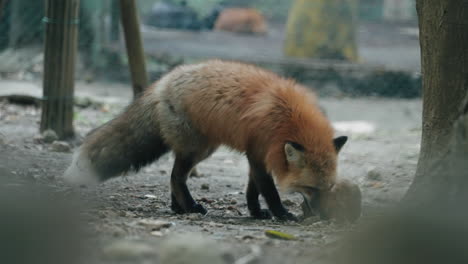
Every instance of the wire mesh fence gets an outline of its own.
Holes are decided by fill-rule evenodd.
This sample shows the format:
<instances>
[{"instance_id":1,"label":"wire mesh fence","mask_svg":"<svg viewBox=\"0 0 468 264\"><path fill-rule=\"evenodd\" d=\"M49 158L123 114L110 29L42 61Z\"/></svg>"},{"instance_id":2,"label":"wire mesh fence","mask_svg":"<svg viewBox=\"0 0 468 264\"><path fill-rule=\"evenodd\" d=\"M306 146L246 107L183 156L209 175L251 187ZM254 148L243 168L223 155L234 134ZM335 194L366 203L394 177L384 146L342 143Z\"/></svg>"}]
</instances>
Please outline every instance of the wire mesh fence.
<instances>
[{"instance_id":1,"label":"wire mesh fence","mask_svg":"<svg viewBox=\"0 0 468 264\"><path fill-rule=\"evenodd\" d=\"M413 0L337 0L331 1L315 0L311 1L291 0L193 0L189 1L173 0L137 0L150 80L154 80L177 65L212 58L235 60L257 64L315 87L322 94L371 95L402 97L415 97L420 95L420 67L417 19ZM79 28L79 56L76 78L87 81L102 79L125 82L130 78L120 22L118 0L81 0ZM11 0L0 0L0 79L41 80L43 70L44 14L45 1ZM314 41L326 39L314 52L289 54L285 47L291 43L311 51ZM347 56L349 48L342 48L344 56L336 56L336 49L340 49L341 42L353 48L356 56ZM291 22L295 16L305 27Z\"/></svg>"}]
</instances>

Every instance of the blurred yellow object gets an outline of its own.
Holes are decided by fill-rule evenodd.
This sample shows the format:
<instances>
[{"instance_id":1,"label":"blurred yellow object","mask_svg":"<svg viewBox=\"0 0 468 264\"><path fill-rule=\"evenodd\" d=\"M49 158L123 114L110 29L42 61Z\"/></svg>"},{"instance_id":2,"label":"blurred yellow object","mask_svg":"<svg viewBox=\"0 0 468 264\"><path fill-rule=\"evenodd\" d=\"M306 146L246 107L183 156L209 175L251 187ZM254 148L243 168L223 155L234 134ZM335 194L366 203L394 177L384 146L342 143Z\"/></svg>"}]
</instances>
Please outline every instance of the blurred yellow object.
<instances>
[{"instance_id":1,"label":"blurred yellow object","mask_svg":"<svg viewBox=\"0 0 468 264\"><path fill-rule=\"evenodd\" d=\"M268 237L277 239L288 240L297 240L297 238L295 236L285 233L279 231L269 230L265 230L265 235Z\"/></svg>"},{"instance_id":2,"label":"blurred yellow object","mask_svg":"<svg viewBox=\"0 0 468 264\"><path fill-rule=\"evenodd\" d=\"M288 17L285 46L285 52L286 56L331 59L357 61L358 57L356 43L356 18L358 5L357 0L295 0Z\"/></svg>"}]
</instances>

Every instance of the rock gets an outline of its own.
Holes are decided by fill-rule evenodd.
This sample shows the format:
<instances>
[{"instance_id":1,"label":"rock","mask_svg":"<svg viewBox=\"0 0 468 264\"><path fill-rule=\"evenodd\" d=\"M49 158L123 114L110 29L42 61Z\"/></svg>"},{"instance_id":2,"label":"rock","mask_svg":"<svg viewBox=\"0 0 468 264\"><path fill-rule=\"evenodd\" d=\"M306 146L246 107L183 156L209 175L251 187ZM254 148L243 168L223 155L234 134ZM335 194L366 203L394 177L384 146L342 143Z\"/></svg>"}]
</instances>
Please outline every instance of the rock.
<instances>
[{"instance_id":1,"label":"rock","mask_svg":"<svg viewBox=\"0 0 468 264\"><path fill-rule=\"evenodd\" d=\"M361 216L362 208L362 195L358 185L346 179L338 179L335 184L331 189L320 194L319 205L318 205L321 218L335 220L339 222L354 222Z\"/></svg>"},{"instance_id":2,"label":"rock","mask_svg":"<svg viewBox=\"0 0 468 264\"><path fill-rule=\"evenodd\" d=\"M382 175L381 174L377 169L378 168L372 167L374 168L370 168L367 173L367 179L370 180L380 180L382 179Z\"/></svg>"},{"instance_id":3,"label":"rock","mask_svg":"<svg viewBox=\"0 0 468 264\"><path fill-rule=\"evenodd\" d=\"M58 138L58 137L54 130L45 130L41 135L42 142L47 143L51 143L59 139Z\"/></svg>"},{"instance_id":4,"label":"rock","mask_svg":"<svg viewBox=\"0 0 468 264\"><path fill-rule=\"evenodd\" d=\"M288 206L288 207L291 206L291 207L296 205L296 203L288 199L286 199L283 201L283 205Z\"/></svg>"},{"instance_id":5,"label":"rock","mask_svg":"<svg viewBox=\"0 0 468 264\"><path fill-rule=\"evenodd\" d=\"M157 197L155 195L147 194L143 196L146 198L149 199L156 199Z\"/></svg>"},{"instance_id":6,"label":"rock","mask_svg":"<svg viewBox=\"0 0 468 264\"><path fill-rule=\"evenodd\" d=\"M161 247L160 252L160 263L183 264L204 264L208 263L213 264L223 264L227 263L226 259L223 257L224 251L217 243L213 241L196 234L186 234L175 236L166 241Z\"/></svg>"},{"instance_id":7,"label":"rock","mask_svg":"<svg viewBox=\"0 0 468 264\"><path fill-rule=\"evenodd\" d=\"M159 231L153 231L150 233L152 236L161 237L164 235L163 232Z\"/></svg>"},{"instance_id":8,"label":"rock","mask_svg":"<svg viewBox=\"0 0 468 264\"><path fill-rule=\"evenodd\" d=\"M207 183L203 184L202 183L201 188L203 190L209 190L209 184L205 184Z\"/></svg>"},{"instance_id":9,"label":"rock","mask_svg":"<svg viewBox=\"0 0 468 264\"><path fill-rule=\"evenodd\" d=\"M75 97L74 100L74 105L80 108L86 108L91 107L95 109L99 109L99 108L103 107L103 103L98 102L88 97Z\"/></svg>"},{"instance_id":10,"label":"rock","mask_svg":"<svg viewBox=\"0 0 468 264\"><path fill-rule=\"evenodd\" d=\"M157 247L153 245L139 241L118 241L113 243L107 247L103 249L103 254L107 259L118 260L123 260L134 261L138 259L152 257L150 258L157 257L156 251Z\"/></svg>"},{"instance_id":11,"label":"rock","mask_svg":"<svg viewBox=\"0 0 468 264\"><path fill-rule=\"evenodd\" d=\"M187 215L187 219L193 221L201 220L202 219L202 215L198 213L192 213Z\"/></svg>"},{"instance_id":12,"label":"rock","mask_svg":"<svg viewBox=\"0 0 468 264\"><path fill-rule=\"evenodd\" d=\"M70 146L67 142L61 141L54 141L51 146L51 150L55 152L69 152L71 151L71 147Z\"/></svg>"},{"instance_id":13,"label":"rock","mask_svg":"<svg viewBox=\"0 0 468 264\"><path fill-rule=\"evenodd\" d=\"M145 227L152 230L153 231L158 231L162 229L171 227L171 226L175 225L174 223L165 221L150 219L142 219L138 221L137 220L137 224Z\"/></svg>"}]
</instances>

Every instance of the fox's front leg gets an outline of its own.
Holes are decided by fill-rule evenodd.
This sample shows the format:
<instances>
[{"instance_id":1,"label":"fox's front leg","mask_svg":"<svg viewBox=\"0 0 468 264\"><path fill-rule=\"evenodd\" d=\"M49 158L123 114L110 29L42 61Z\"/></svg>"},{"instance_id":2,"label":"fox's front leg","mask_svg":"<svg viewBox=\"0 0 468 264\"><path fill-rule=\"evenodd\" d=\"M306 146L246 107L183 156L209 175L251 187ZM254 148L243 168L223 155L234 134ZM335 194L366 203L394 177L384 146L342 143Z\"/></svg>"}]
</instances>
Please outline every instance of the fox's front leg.
<instances>
[{"instance_id":1,"label":"fox's front leg","mask_svg":"<svg viewBox=\"0 0 468 264\"><path fill-rule=\"evenodd\" d=\"M247 205L251 216L256 219L270 219L273 217L268 209L262 209L259 200L259 196L260 194L256 185L252 178L252 172L250 172L249 176L249 180L246 193Z\"/></svg>"},{"instance_id":2,"label":"fox's front leg","mask_svg":"<svg viewBox=\"0 0 468 264\"><path fill-rule=\"evenodd\" d=\"M272 214L277 218L281 220L288 220L297 221L298 219L283 206L278 192L274 183L272 176L268 174L262 162L258 162L254 159L248 156L250 167L250 179L255 185L251 186L249 194L249 187L247 193L248 196L247 199L250 212L254 217L258 213L260 217L265 216L265 212L262 211L258 202L258 194L256 201L253 198L256 190L252 188L255 186L259 193L264 197L269 208ZM250 198L250 204L248 203ZM250 187L250 181L249 184Z\"/></svg>"},{"instance_id":3,"label":"fox's front leg","mask_svg":"<svg viewBox=\"0 0 468 264\"><path fill-rule=\"evenodd\" d=\"M201 205L195 202L188 189L186 182L189 174L195 163L194 157L187 156L176 154L176 156L173 168L171 175L171 209L176 213L197 213L206 214L207 210Z\"/></svg>"}]
</instances>

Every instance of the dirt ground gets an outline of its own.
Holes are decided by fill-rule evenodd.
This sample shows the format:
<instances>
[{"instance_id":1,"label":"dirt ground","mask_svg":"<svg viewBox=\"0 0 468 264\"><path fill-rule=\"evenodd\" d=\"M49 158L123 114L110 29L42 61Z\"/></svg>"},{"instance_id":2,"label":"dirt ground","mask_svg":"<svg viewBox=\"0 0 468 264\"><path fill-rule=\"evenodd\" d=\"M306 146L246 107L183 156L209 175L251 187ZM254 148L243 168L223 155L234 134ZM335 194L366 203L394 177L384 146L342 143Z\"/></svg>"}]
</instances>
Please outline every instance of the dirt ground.
<instances>
[{"instance_id":1,"label":"dirt ground","mask_svg":"<svg viewBox=\"0 0 468 264\"><path fill-rule=\"evenodd\" d=\"M40 110L31 106L20 106L1 102L0 107L0 173L7 175L4 187L14 189L24 185L45 186L51 191L67 197L75 197L85 205L79 214L84 217L86 254L82 263L168 263L166 259L187 258L193 263L220 263L317 263L329 254L326 248L332 248L336 241L356 225L340 224L327 221L310 220L305 223L279 222L272 220L253 220L248 217L244 190L247 177L247 163L243 156L225 149L220 150L197 167L201 177L190 179L189 186L195 198L207 208L209 213L205 216L195 214L185 215L175 215L169 209L169 179L173 158L170 154L135 175L113 179L94 188L71 189L63 184L60 177L70 160L72 154L65 149L61 153L53 144L40 142L38 127L40 119ZM363 215L358 222L365 222L381 209L390 207L404 194L410 183L416 167L421 129L421 100L393 100L373 98L322 98L320 102L337 130L337 134L350 135L350 140L340 154L339 177L348 178L359 185L363 193ZM130 89L122 85L80 83L77 87L77 96L92 96L98 102L84 108L76 108L75 123L78 138L121 111L131 97ZM298 195L281 194L286 207L299 216L301 199ZM31 93L38 92L38 84L0 81L1 88L23 88ZM273 239L264 235L265 230L283 231L296 236L297 240L288 241ZM79 140L69 143L75 147Z\"/></svg>"}]
</instances>

